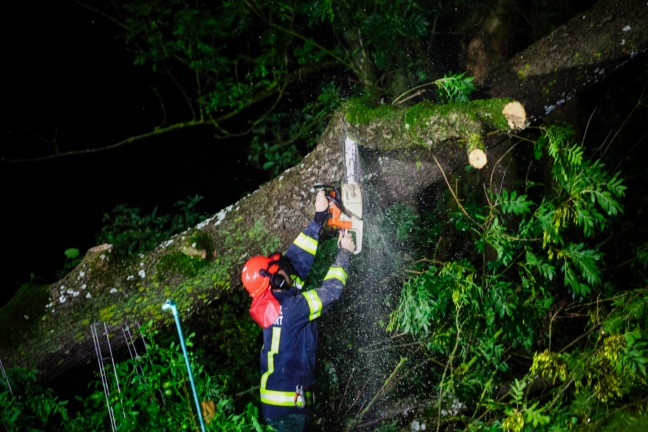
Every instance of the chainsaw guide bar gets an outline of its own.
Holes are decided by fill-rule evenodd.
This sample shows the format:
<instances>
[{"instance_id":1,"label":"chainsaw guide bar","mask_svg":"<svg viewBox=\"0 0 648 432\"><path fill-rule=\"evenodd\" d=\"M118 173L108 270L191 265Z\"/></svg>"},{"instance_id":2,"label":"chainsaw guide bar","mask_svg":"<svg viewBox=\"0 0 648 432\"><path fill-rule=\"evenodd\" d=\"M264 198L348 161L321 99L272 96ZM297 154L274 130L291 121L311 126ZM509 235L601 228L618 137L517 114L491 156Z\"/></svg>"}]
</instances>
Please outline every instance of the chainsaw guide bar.
<instances>
[{"instance_id":1,"label":"chainsaw guide bar","mask_svg":"<svg viewBox=\"0 0 648 432\"><path fill-rule=\"evenodd\" d=\"M328 185L319 184L314 187L325 189L326 195L329 202L328 217L326 225L340 230L349 231L353 233L356 246L355 254L358 254L362 249L363 231L362 208L362 193L360 183L361 174L357 142L351 138L347 136L343 144L345 179L341 184L339 189Z\"/></svg>"}]
</instances>

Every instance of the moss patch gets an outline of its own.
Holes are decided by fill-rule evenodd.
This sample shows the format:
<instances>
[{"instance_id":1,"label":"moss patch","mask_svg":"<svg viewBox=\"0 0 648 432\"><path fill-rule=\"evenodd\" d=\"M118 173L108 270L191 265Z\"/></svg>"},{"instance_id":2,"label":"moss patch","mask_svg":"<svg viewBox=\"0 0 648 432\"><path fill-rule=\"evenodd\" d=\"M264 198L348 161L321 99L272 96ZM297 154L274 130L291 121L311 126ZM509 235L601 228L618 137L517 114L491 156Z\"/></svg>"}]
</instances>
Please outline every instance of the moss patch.
<instances>
[{"instance_id":1,"label":"moss patch","mask_svg":"<svg viewBox=\"0 0 648 432\"><path fill-rule=\"evenodd\" d=\"M416 135L416 131L423 130L429 131L431 124L439 133L439 137L445 136L442 129L447 126L456 131L460 130L460 125L470 123L475 125L482 123L493 129L508 131L508 123L502 112L504 105L512 100L503 99L480 99L464 103L455 103L439 104L427 101L419 103L407 109L403 109L387 105L380 105L375 107L367 106L357 99L347 102L346 120L353 124L368 124L375 121L381 121L394 124L401 122L409 129L412 135ZM467 130L466 136L475 131Z\"/></svg>"},{"instance_id":2,"label":"moss patch","mask_svg":"<svg viewBox=\"0 0 648 432\"><path fill-rule=\"evenodd\" d=\"M161 257L156 266L156 270L162 274L179 273L188 277L195 277L207 265L207 261L204 260L197 257L188 256L178 251Z\"/></svg>"},{"instance_id":3,"label":"moss patch","mask_svg":"<svg viewBox=\"0 0 648 432\"><path fill-rule=\"evenodd\" d=\"M391 119L402 116L403 110L390 105L380 105L373 107L366 105L361 99L351 99L346 103L345 118L349 123L357 125L364 124L368 124L375 120L381 119L379 120Z\"/></svg>"}]
</instances>

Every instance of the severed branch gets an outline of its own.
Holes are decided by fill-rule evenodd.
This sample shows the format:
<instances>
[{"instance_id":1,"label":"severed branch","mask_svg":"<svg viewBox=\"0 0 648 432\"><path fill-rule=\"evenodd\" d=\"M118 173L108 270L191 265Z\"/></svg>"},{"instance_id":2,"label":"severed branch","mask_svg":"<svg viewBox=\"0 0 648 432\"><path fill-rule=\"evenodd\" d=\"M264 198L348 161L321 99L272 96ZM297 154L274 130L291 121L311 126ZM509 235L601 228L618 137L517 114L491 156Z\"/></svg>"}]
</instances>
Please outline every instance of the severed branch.
<instances>
[{"instance_id":1,"label":"severed branch","mask_svg":"<svg viewBox=\"0 0 648 432\"><path fill-rule=\"evenodd\" d=\"M488 160L486 152L486 147L481 134L473 133L468 138L466 148L469 164L477 169L481 169L487 164ZM525 128L527 120L525 110L521 103L514 101L506 104L502 110L502 114L505 118L511 130L517 130Z\"/></svg>"}]
</instances>

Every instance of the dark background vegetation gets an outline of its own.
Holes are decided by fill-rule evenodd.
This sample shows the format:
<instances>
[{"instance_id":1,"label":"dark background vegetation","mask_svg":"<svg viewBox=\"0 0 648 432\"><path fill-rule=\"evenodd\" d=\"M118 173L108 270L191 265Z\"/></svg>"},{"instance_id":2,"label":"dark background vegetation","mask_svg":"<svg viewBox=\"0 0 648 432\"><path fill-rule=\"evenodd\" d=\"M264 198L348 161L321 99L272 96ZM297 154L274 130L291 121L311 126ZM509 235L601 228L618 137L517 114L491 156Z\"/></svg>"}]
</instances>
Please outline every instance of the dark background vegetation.
<instances>
[{"instance_id":1,"label":"dark background vegetation","mask_svg":"<svg viewBox=\"0 0 648 432\"><path fill-rule=\"evenodd\" d=\"M122 203L148 213L157 207L160 213L172 213L177 202L191 196L203 196L197 210L212 214L233 203L245 192L252 191L268 176L248 165L244 147L227 140L208 145L211 135L207 130L196 130L191 133L152 139L110 151L42 161L2 162L0 166L0 198L2 205L0 224L6 232L2 245L2 270L0 274L0 306L8 301L19 286L34 277L40 282L51 282L65 266L67 248L77 248L83 253L95 244L95 236L101 231L103 215ZM115 39L115 27L71 1L43 2L12 2L7 18L14 24L3 27L4 89L5 110L2 119L2 158L7 159L26 159L52 154L58 142L66 149L85 149L113 143L129 135L143 132L143 125L158 121L164 116L154 91L169 83L144 68L133 67L132 58ZM171 106L184 101L170 101Z\"/></svg>"}]
</instances>

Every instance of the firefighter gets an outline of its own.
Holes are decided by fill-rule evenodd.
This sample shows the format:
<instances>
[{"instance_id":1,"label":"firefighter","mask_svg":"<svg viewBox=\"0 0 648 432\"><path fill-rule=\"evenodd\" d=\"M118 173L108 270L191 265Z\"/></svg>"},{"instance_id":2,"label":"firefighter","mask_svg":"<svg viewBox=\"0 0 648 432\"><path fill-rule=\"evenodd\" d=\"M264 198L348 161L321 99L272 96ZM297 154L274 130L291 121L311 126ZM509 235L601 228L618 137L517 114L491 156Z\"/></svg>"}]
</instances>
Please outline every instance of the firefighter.
<instances>
[{"instance_id":1,"label":"firefighter","mask_svg":"<svg viewBox=\"0 0 648 432\"><path fill-rule=\"evenodd\" d=\"M261 372L260 394L263 416L267 423L279 431L299 432L305 430L313 403L314 374L318 333L316 319L328 310L339 298L346 283L349 260L355 249L355 244L350 233L340 231L337 256L327 273L320 288L309 290L302 290L315 258L321 229L328 217L328 200L321 190L316 197L314 218L297 237L284 254L274 254L270 256L256 256L249 259L242 270L242 283L252 298L250 312L253 318L263 329L263 345L260 356Z\"/></svg>"}]
</instances>

